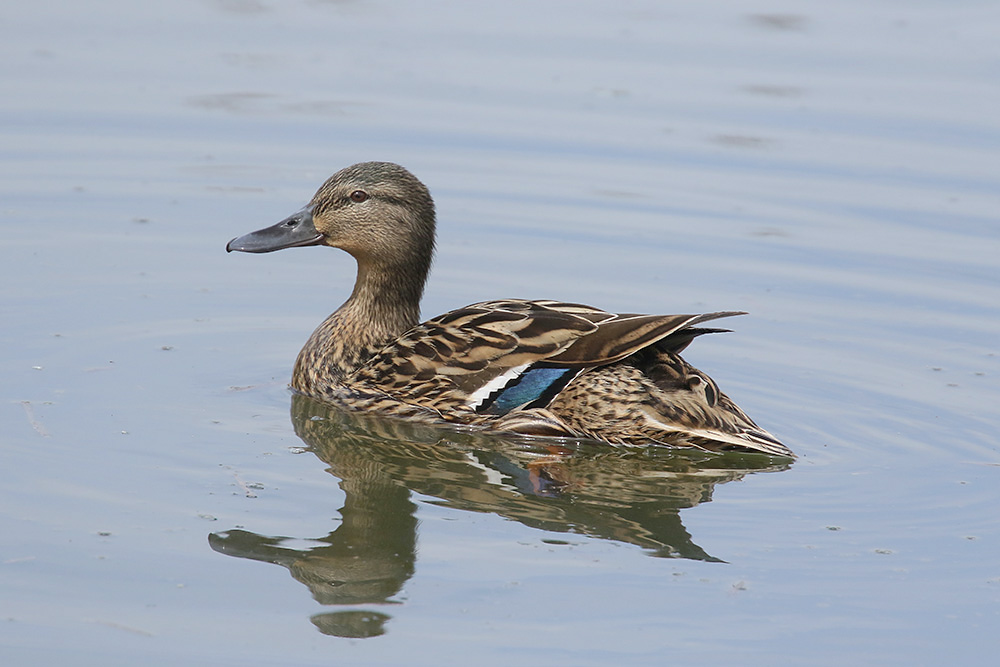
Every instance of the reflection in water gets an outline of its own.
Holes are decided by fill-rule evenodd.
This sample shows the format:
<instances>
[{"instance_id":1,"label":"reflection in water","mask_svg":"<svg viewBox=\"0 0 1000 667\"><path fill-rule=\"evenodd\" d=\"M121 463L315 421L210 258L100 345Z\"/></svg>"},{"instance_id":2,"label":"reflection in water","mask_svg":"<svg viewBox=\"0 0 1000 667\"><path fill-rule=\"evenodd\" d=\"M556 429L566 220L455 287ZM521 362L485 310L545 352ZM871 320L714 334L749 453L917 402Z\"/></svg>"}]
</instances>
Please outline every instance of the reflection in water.
<instances>
[{"instance_id":1,"label":"reflection in water","mask_svg":"<svg viewBox=\"0 0 1000 667\"><path fill-rule=\"evenodd\" d=\"M654 556L720 562L694 543L680 520L679 511L710 500L714 486L754 472L785 470L791 463L758 454L716 454L664 449L623 449L595 443L502 437L466 431L449 430L346 412L299 395L292 397L292 420L297 434L340 481L345 495L341 526L329 535L309 540L309 548L301 548L301 538L267 537L238 529L209 535L210 546L223 554L280 564L309 589L317 601L325 605L387 604L415 571L417 521L410 491L437 498L440 505L476 512L490 512L548 532L570 532L637 545ZM318 614L311 619L323 633L347 637L369 637L383 634L388 615L377 612L352 610Z\"/></svg>"}]
</instances>

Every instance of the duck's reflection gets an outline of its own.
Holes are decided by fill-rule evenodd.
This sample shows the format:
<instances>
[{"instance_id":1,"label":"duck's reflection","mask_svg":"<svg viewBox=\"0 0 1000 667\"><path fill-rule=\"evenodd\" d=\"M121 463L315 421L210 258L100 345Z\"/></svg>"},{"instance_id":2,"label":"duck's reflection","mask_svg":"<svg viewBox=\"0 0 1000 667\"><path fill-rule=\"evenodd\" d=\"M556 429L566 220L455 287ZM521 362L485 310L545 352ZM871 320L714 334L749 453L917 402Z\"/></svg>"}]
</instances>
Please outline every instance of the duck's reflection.
<instances>
[{"instance_id":1,"label":"duck's reflection","mask_svg":"<svg viewBox=\"0 0 1000 667\"><path fill-rule=\"evenodd\" d=\"M309 540L306 547L299 538L263 536L239 529L209 535L211 547L224 554L279 564L310 589L315 599L326 606L388 603L415 571L417 522L410 491L437 498L440 505L476 512L490 512L545 531L580 534L637 545L654 556L720 561L695 544L681 522L679 511L710 500L715 485L741 478L751 472L784 470L790 463L755 454L705 454L664 449L627 450L592 444L542 442L447 430L351 413L297 395L292 397L292 420L297 434L339 480L346 497L340 526L329 535ZM324 633L348 637L368 637L383 634L388 615L379 612L350 610L315 615L312 622Z\"/></svg>"}]
</instances>

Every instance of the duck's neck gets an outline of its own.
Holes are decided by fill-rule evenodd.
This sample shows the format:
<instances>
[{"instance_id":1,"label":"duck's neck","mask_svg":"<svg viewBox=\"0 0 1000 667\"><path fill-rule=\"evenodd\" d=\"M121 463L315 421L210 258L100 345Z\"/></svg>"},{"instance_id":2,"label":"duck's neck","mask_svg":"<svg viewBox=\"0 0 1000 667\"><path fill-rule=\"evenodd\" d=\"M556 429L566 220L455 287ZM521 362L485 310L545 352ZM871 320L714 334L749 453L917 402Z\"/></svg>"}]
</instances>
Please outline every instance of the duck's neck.
<instances>
[{"instance_id":1,"label":"duck's neck","mask_svg":"<svg viewBox=\"0 0 1000 667\"><path fill-rule=\"evenodd\" d=\"M358 261L358 277L354 289L349 299L317 327L298 355L293 373L292 388L308 395L323 397L328 387L335 386L389 343L419 322L419 305L428 269L422 266L416 272L412 265L408 267L379 265L372 262Z\"/></svg>"}]
</instances>

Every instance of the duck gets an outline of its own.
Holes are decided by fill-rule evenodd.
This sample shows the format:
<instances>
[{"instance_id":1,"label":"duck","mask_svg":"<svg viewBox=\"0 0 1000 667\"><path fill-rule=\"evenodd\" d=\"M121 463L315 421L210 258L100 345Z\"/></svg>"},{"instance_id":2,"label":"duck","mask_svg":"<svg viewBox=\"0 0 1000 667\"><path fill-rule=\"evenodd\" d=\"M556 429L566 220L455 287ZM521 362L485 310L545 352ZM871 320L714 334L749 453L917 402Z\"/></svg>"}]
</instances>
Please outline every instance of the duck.
<instances>
[{"instance_id":1,"label":"duck","mask_svg":"<svg viewBox=\"0 0 1000 667\"><path fill-rule=\"evenodd\" d=\"M707 375L684 361L680 354L697 336L728 331L702 324L745 313L733 311L675 315L616 313L585 305L554 300L502 299L475 303L421 322L420 305L434 255L436 218L434 202L427 187L406 168L391 162L362 162L337 171L318 190L305 207L274 225L230 240L226 252L265 253L294 247L327 246L348 252L357 262L357 275L350 297L315 329L297 356L290 385L293 391L346 409L404 419L533 437L590 440L617 446L690 448L714 452L739 451L794 459L792 451L751 419Z\"/></svg>"}]
</instances>

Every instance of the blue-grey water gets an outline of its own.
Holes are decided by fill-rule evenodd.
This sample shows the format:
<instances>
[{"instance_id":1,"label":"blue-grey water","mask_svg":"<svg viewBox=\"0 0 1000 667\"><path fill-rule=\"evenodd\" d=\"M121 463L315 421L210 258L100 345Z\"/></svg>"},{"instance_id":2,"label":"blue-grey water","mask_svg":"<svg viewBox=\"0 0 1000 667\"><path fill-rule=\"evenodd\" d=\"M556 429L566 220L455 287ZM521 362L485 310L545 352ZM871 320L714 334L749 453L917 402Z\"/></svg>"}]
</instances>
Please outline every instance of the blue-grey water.
<instances>
[{"instance_id":1,"label":"blue-grey water","mask_svg":"<svg viewBox=\"0 0 1000 667\"><path fill-rule=\"evenodd\" d=\"M3 665L652 664L992 664L1000 647L1000 63L1000 5L986 1L793 3L524 2L499 3L233 0L154 2L44 0L7 9L0 30L0 284L3 441L0 450L0 658ZM439 250L423 306L425 317L490 297L558 298L625 312L749 311L728 334L699 339L685 355L800 456L792 466L759 457L709 457L583 447L568 455L537 445L401 426L332 411L286 391L294 356L312 328L351 292L354 262L339 251L312 247L259 256L225 254L225 241L295 212L329 174L355 161L399 161L428 183L439 207Z\"/></svg>"}]
</instances>

